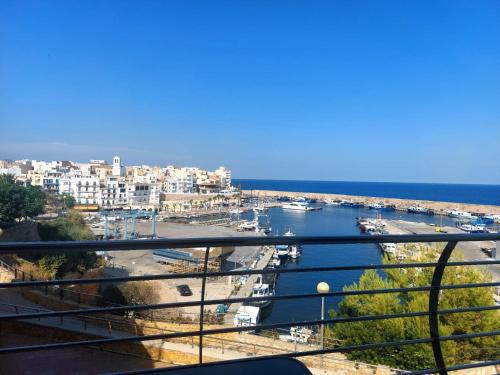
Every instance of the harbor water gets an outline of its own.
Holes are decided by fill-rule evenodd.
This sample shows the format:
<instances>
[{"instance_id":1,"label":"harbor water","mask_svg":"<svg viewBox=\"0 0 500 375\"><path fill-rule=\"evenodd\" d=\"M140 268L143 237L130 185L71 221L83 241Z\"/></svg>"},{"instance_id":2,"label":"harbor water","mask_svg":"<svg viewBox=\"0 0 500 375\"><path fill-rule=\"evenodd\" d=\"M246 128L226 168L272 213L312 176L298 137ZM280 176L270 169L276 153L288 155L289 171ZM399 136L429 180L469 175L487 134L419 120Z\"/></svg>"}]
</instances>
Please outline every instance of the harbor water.
<instances>
[{"instance_id":1,"label":"harbor water","mask_svg":"<svg viewBox=\"0 0 500 375\"><path fill-rule=\"evenodd\" d=\"M356 224L356 217L376 217L378 211L361 208L353 208L338 206L321 205L322 210L314 211L292 211L279 208L273 208L268 211L273 235L282 235L290 228L296 235L313 236L338 235L359 235L359 229ZM379 246L374 244L353 244L351 245L309 245L303 246L302 256L296 261L289 259L281 266L287 268L381 264L381 252ZM364 271L337 271L332 272L298 273L282 274L278 277L276 287L276 295L315 293L317 282L326 281L330 286L330 291L341 291L343 287L357 281ZM319 298L304 300L288 300L276 301L263 312L263 323L273 323L291 321L301 321L320 318L320 312L321 302ZM416 221L454 226L454 219L446 217L438 217L407 213L398 211L382 212L383 218ZM326 309L334 309L341 298L326 298ZM244 218L253 218L253 213L247 212Z\"/></svg>"}]
</instances>

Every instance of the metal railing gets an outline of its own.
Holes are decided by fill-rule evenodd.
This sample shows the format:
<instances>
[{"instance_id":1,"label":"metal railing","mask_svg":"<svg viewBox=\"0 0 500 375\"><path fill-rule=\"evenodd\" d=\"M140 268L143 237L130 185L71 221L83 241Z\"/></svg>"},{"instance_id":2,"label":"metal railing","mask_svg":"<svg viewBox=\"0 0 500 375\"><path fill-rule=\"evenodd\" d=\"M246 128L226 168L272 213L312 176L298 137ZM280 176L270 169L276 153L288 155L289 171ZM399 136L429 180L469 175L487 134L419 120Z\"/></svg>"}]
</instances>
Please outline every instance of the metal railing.
<instances>
[{"instance_id":1,"label":"metal railing","mask_svg":"<svg viewBox=\"0 0 500 375\"><path fill-rule=\"evenodd\" d=\"M500 330L443 336L439 332L439 316L451 314L497 310L500 306L477 306L439 310L439 293L444 290L500 286L500 282L469 283L452 285L442 285L443 272L448 267L500 264L500 260L449 261L456 244L462 241L500 241L500 234L485 234L447 234L351 236L243 237L171 239L57 242L0 243L0 254L21 254L44 251L138 250L143 249L205 247L205 252L203 272L176 273L117 277L103 277L88 279L80 279L17 281L10 283L0 283L0 288L37 287L55 285L74 285L139 281L185 279L201 279L201 298L195 301L89 308L71 310L35 312L0 315L0 322L8 320L20 320L108 313L113 313L199 306L199 329L194 331L93 339L80 341L0 348L0 355L41 350L49 350L127 342L140 342L190 337L197 337L199 344L198 358L199 364L203 364L203 337L210 335L259 330L287 328L294 326L320 326L330 324L428 316L429 337L380 343L374 343L292 352L278 355L298 357L421 344L431 344L436 367L412 372L416 374L438 373L447 375L448 371L486 366L499 365L500 359L457 365L447 366L442 353L441 342L496 336L500 335ZM431 243L435 242L446 243L437 262L391 263L344 266L328 266L308 268L251 269L213 272L208 270L209 252L210 247L239 246L265 246L281 244L292 245L356 244L365 243ZM204 329L205 306L212 305L266 301L336 297L410 292L429 292L429 310L425 311L350 317L336 317L327 319ZM205 299L206 283L208 278L226 276L254 275L357 270L383 270L405 268L434 268L431 285L426 286L365 290L350 290L336 291L323 294L312 293L255 297L239 297L227 299Z\"/></svg>"}]
</instances>

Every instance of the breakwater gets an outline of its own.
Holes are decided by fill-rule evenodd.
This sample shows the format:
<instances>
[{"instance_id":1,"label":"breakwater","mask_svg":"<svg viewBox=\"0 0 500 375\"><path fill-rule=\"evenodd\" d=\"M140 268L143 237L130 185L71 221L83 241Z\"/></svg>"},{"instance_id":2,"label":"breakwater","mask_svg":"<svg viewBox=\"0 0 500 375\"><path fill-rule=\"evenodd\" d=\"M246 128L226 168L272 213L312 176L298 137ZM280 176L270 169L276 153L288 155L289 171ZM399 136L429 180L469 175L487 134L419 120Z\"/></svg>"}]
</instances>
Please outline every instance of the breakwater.
<instances>
[{"instance_id":1,"label":"breakwater","mask_svg":"<svg viewBox=\"0 0 500 375\"><path fill-rule=\"evenodd\" d=\"M464 203L448 202L442 202L425 200L390 198L364 196L356 195L321 193L299 192L291 192L267 190L243 190L243 196L249 196L270 197L278 197L282 196L290 198L305 197L321 200L331 199L334 200L351 200L357 202L362 202L366 204L377 202L383 202L386 204L394 205L398 210L406 210L408 207L416 205L434 210L435 214L446 214L447 211L457 209L470 212L474 214L500 214L500 205L491 205Z\"/></svg>"}]
</instances>

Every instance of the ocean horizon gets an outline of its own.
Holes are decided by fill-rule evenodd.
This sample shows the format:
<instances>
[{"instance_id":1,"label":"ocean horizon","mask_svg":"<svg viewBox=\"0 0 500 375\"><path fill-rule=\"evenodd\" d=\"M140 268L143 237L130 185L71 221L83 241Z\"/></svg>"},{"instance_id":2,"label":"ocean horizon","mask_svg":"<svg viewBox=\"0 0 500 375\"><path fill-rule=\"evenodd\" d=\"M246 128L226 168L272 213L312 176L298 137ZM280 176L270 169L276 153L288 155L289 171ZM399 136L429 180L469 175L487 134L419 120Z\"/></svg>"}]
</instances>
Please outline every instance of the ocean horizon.
<instances>
[{"instance_id":1,"label":"ocean horizon","mask_svg":"<svg viewBox=\"0 0 500 375\"><path fill-rule=\"evenodd\" d=\"M490 205L500 205L500 185L485 184L417 183L387 182L336 181L292 180L245 179L244 179L233 179L233 185L245 190L267 190L310 193L333 194L387 198L411 199L444 202L479 204Z\"/></svg>"}]
</instances>

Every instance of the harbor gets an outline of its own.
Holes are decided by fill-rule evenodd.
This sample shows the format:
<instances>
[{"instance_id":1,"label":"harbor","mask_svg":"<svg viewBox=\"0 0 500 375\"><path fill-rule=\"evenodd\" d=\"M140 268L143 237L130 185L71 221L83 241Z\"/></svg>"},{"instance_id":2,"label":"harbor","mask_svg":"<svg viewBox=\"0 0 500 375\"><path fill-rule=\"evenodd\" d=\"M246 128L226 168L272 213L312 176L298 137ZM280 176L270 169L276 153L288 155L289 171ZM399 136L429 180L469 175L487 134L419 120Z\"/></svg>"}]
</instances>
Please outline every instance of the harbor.
<instances>
[{"instance_id":1,"label":"harbor","mask_svg":"<svg viewBox=\"0 0 500 375\"><path fill-rule=\"evenodd\" d=\"M441 215L448 215L448 212L453 210L466 211L478 215L500 215L500 205L493 205L449 202L424 200L375 197L338 194L317 193L305 192L298 192L263 190L242 190L243 196L249 197L272 198L286 197L293 200L301 197L305 197L319 201L326 202L333 202L350 201L365 206L382 202L387 205L392 205L397 211L406 211L410 208L415 207L423 207L432 210L434 214Z\"/></svg>"}]
</instances>

